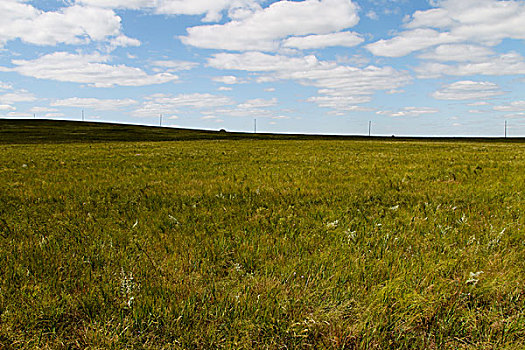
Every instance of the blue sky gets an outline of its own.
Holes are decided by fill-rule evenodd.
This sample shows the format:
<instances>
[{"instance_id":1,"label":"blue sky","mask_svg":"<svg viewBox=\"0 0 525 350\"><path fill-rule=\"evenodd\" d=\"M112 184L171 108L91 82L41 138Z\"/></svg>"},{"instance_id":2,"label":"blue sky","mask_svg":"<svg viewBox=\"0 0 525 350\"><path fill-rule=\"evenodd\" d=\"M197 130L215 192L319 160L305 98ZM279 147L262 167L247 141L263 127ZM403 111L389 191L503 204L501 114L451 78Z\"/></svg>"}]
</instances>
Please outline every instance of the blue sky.
<instances>
[{"instance_id":1,"label":"blue sky","mask_svg":"<svg viewBox=\"0 0 525 350\"><path fill-rule=\"evenodd\" d=\"M469 0L312 0L290 1L235 0L0 0L0 118L36 118L80 120L83 109L86 120L157 125L162 114L164 126L242 131L252 131L255 118L259 131L292 133L367 134L369 120L375 135L427 135L502 136L506 120L509 136L525 136L525 1Z\"/></svg>"}]
</instances>

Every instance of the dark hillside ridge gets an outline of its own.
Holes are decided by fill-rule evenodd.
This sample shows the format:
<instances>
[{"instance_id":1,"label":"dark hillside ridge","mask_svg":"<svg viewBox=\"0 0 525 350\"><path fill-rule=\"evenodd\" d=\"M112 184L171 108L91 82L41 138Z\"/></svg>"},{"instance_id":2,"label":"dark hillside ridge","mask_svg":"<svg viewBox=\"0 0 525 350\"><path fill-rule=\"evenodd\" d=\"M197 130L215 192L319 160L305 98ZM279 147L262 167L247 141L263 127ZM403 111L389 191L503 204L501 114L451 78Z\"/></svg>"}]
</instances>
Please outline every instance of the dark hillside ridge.
<instances>
[{"instance_id":1,"label":"dark hillside ridge","mask_svg":"<svg viewBox=\"0 0 525 350\"><path fill-rule=\"evenodd\" d=\"M525 142L525 138L505 138L433 137L386 137L314 135L292 134L249 133L199 130L109 123L95 122L66 121L34 119L0 119L0 144L27 144L50 143L78 143L124 141L134 142L159 141L212 140L373 140L406 141L410 140L419 141L458 141L505 142L515 142L520 143Z\"/></svg>"}]
</instances>

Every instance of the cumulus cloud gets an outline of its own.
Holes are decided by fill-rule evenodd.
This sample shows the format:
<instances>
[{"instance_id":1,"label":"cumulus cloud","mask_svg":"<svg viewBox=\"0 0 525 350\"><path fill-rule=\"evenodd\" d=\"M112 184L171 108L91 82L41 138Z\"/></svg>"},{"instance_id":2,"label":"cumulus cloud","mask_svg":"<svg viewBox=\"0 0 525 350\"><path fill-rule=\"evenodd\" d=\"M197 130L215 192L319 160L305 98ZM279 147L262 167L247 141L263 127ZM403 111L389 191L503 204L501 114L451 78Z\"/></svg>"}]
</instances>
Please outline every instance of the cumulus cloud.
<instances>
[{"instance_id":1,"label":"cumulus cloud","mask_svg":"<svg viewBox=\"0 0 525 350\"><path fill-rule=\"evenodd\" d=\"M212 79L213 81L229 85L240 84L246 82L242 80L235 76L227 75L229 76L223 76L213 77Z\"/></svg>"},{"instance_id":2,"label":"cumulus cloud","mask_svg":"<svg viewBox=\"0 0 525 350\"><path fill-rule=\"evenodd\" d=\"M376 114L389 116L394 117L415 117L428 114L434 114L439 112L439 110L434 108L428 107L416 107L410 106L412 107L405 107L400 110L396 111L377 111Z\"/></svg>"},{"instance_id":3,"label":"cumulus cloud","mask_svg":"<svg viewBox=\"0 0 525 350\"><path fill-rule=\"evenodd\" d=\"M31 112L36 113L57 112L58 110L55 108L43 107L39 106L35 106L30 109Z\"/></svg>"},{"instance_id":4,"label":"cumulus cloud","mask_svg":"<svg viewBox=\"0 0 525 350\"><path fill-rule=\"evenodd\" d=\"M0 81L0 90L11 90L13 88L11 84L9 83L7 83Z\"/></svg>"},{"instance_id":5,"label":"cumulus cloud","mask_svg":"<svg viewBox=\"0 0 525 350\"><path fill-rule=\"evenodd\" d=\"M0 104L0 111L12 111L16 110L16 108L10 105L4 104Z\"/></svg>"},{"instance_id":6,"label":"cumulus cloud","mask_svg":"<svg viewBox=\"0 0 525 350\"><path fill-rule=\"evenodd\" d=\"M33 60L11 60L15 67L11 68L0 67L2 70L13 71L23 75L39 79L46 79L64 82L70 82L86 84L96 87L131 86L140 86L165 83L175 81L178 77L170 73L161 73L150 75L145 72L141 69L124 65L112 65L105 63L110 59L98 53L90 54L73 54L65 52L56 52L51 54L45 55Z\"/></svg>"},{"instance_id":7,"label":"cumulus cloud","mask_svg":"<svg viewBox=\"0 0 525 350\"><path fill-rule=\"evenodd\" d=\"M111 41L112 46L122 46L139 45L138 40L129 38L121 33L121 19L113 10L97 7L74 5L61 8L56 11L43 11L22 0L2 0L0 4L0 13L2 13L2 21L0 21L0 45L4 45L7 41L19 39L24 42L37 45L56 45L60 43L80 45L93 41Z\"/></svg>"},{"instance_id":8,"label":"cumulus cloud","mask_svg":"<svg viewBox=\"0 0 525 350\"><path fill-rule=\"evenodd\" d=\"M358 23L357 6L348 0L307 0L298 2L283 0L272 4L266 8L257 10L240 19L233 20L224 24L208 25L192 27L187 29L187 35L180 38L184 44L201 48L230 50L237 51L249 51L253 50L272 51L279 48L280 40L292 36L302 36L316 34L322 35L340 31L353 26ZM313 42L315 39L305 39Z\"/></svg>"},{"instance_id":9,"label":"cumulus cloud","mask_svg":"<svg viewBox=\"0 0 525 350\"><path fill-rule=\"evenodd\" d=\"M525 100L520 100L518 101L514 101L508 104L504 105L494 106L493 109L497 111L510 112L520 112L525 111Z\"/></svg>"},{"instance_id":10,"label":"cumulus cloud","mask_svg":"<svg viewBox=\"0 0 525 350\"><path fill-rule=\"evenodd\" d=\"M243 0L245 1L219 0L193 0L189 1L185 0L159 0L156 9L156 13L175 15L194 15L207 14L202 21L209 22L216 22L221 20L223 11L228 9L231 15L241 19L243 12L251 12L252 10L260 8L255 1Z\"/></svg>"},{"instance_id":11,"label":"cumulus cloud","mask_svg":"<svg viewBox=\"0 0 525 350\"><path fill-rule=\"evenodd\" d=\"M433 97L440 100L472 100L490 98L504 94L496 83L488 82L461 81L443 86L442 89L437 91L432 94Z\"/></svg>"},{"instance_id":12,"label":"cumulus cloud","mask_svg":"<svg viewBox=\"0 0 525 350\"><path fill-rule=\"evenodd\" d=\"M32 102L37 100L37 98L31 93L25 90L20 90L16 91L0 95L0 103L6 104L10 104L24 102Z\"/></svg>"},{"instance_id":13,"label":"cumulus cloud","mask_svg":"<svg viewBox=\"0 0 525 350\"><path fill-rule=\"evenodd\" d=\"M134 105L138 103L138 102L132 99L108 99L86 98L73 97L67 99L57 100L49 104L54 107L70 107L91 109L100 110L105 110L109 111L116 110Z\"/></svg>"},{"instance_id":14,"label":"cumulus cloud","mask_svg":"<svg viewBox=\"0 0 525 350\"><path fill-rule=\"evenodd\" d=\"M437 45L449 43L460 42L460 38L455 37L448 33L442 33L433 29L425 28L420 28L413 30L400 33L400 34L392 39L386 40L380 40L365 47L376 56L401 57L416 51L428 48Z\"/></svg>"},{"instance_id":15,"label":"cumulus cloud","mask_svg":"<svg viewBox=\"0 0 525 350\"><path fill-rule=\"evenodd\" d=\"M486 60L488 56L494 55L494 51L486 47L477 45L458 44L454 45L441 45L418 56L421 59L445 62L477 62Z\"/></svg>"},{"instance_id":16,"label":"cumulus cloud","mask_svg":"<svg viewBox=\"0 0 525 350\"><path fill-rule=\"evenodd\" d=\"M268 118L276 116L276 111L272 109L268 109L276 106L278 102L277 98L267 99L258 98L256 99L251 99L244 102L231 107L221 108L217 108L213 110L210 110L203 112L207 115L216 115L232 117L253 117Z\"/></svg>"},{"instance_id":17,"label":"cumulus cloud","mask_svg":"<svg viewBox=\"0 0 525 350\"><path fill-rule=\"evenodd\" d=\"M175 96L164 94L149 95L140 107L133 111L133 115L138 116L149 116L163 114L179 113L181 109L187 109L196 110L233 105L235 102L228 97L224 96L215 95L207 93L204 94L198 93L192 94L182 94Z\"/></svg>"},{"instance_id":18,"label":"cumulus cloud","mask_svg":"<svg viewBox=\"0 0 525 350\"><path fill-rule=\"evenodd\" d=\"M294 80L304 85L317 87L320 95L309 98L307 101L316 103L320 106L345 111L354 111L363 109L355 105L369 102L375 91L382 90L388 91L399 88L411 82L413 78L406 72L398 71L391 67L380 67L370 66L363 68L341 65L334 62L320 61L313 55L301 57L292 57L280 55L271 55L258 52L248 52L243 54L223 53L215 54L208 61L208 65L218 69L237 70L255 72L260 74L256 81L263 82L282 80Z\"/></svg>"},{"instance_id":19,"label":"cumulus cloud","mask_svg":"<svg viewBox=\"0 0 525 350\"><path fill-rule=\"evenodd\" d=\"M311 69L317 67L319 63L318 59L313 55L301 57L292 57L280 55L271 55L259 52L248 52L241 54L221 53L212 55L208 60L208 66L219 69L228 70L235 70L259 72L283 71L301 69ZM331 63L330 67L335 67L335 65Z\"/></svg>"},{"instance_id":20,"label":"cumulus cloud","mask_svg":"<svg viewBox=\"0 0 525 350\"><path fill-rule=\"evenodd\" d=\"M406 30L401 32L393 38L385 40L380 40L366 46L376 56L399 57L404 56L410 53L438 45L465 42L474 42L489 46L498 45L504 38L525 40L525 5L524 1L474 0L445 0L436 2L437 8L424 11L416 11L405 25Z\"/></svg>"},{"instance_id":21,"label":"cumulus cloud","mask_svg":"<svg viewBox=\"0 0 525 350\"><path fill-rule=\"evenodd\" d=\"M77 0L78 3L104 8L117 9L129 9L133 10L148 9L158 14L175 15L205 15L203 21L207 22L220 21L222 17L222 12L227 11L230 18L235 19L241 19L256 10L260 9L259 0Z\"/></svg>"},{"instance_id":22,"label":"cumulus cloud","mask_svg":"<svg viewBox=\"0 0 525 350\"><path fill-rule=\"evenodd\" d=\"M350 32L340 32L321 35L312 35L301 37L292 37L285 40L284 39L283 46L289 48L294 48L302 50L311 49L317 49L321 48L338 46L347 47L352 47L358 45L364 41L364 40L359 34Z\"/></svg>"},{"instance_id":23,"label":"cumulus cloud","mask_svg":"<svg viewBox=\"0 0 525 350\"><path fill-rule=\"evenodd\" d=\"M8 118L9 117L22 118L27 118L32 117L34 116L30 114L25 112L13 112L15 111L7 113Z\"/></svg>"},{"instance_id":24,"label":"cumulus cloud","mask_svg":"<svg viewBox=\"0 0 525 350\"><path fill-rule=\"evenodd\" d=\"M59 113L53 112L51 113L46 113L45 116L47 118L54 118L65 117L65 114L63 113Z\"/></svg>"},{"instance_id":25,"label":"cumulus cloud","mask_svg":"<svg viewBox=\"0 0 525 350\"><path fill-rule=\"evenodd\" d=\"M276 105L277 103L277 98L273 98L269 100L268 100L260 98L259 99L255 99L247 100L247 101L243 103L238 105L239 108L244 108L248 109L257 108L263 108L272 107Z\"/></svg>"},{"instance_id":26,"label":"cumulus cloud","mask_svg":"<svg viewBox=\"0 0 525 350\"><path fill-rule=\"evenodd\" d=\"M93 6L105 8L117 9L133 9L135 10L145 8L153 8L157 4L158 0L77 0L77 3Z\"/></svg>"},{"instance_id":27,"label":"cumulus cloud","mask_svg":"<svg viewBox=\"0 0 525 350\"><path fill-rule=\"evenodd\" d=\"M499 76L508 75L525 74L525 60L519 53L513 52L502 54L494 55L483 58L478 56L473 62L464 62L457 64L446 64L438 62L426 62L414 69L420 78L432 78L444 75L462 76L481 75L486 75Z\"/></svg>"}]
</instances>

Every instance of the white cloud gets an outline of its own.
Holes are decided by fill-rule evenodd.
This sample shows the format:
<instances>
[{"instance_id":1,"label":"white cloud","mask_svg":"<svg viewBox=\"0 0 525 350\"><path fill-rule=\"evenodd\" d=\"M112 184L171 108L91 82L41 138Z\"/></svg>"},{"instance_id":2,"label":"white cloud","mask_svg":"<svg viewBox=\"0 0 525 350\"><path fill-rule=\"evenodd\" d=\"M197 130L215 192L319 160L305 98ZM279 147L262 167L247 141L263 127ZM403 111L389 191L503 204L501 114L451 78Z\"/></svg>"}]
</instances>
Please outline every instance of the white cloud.
<instances>
[{"instance_id":1,"label":"white cloud","mask_svg":"<svg viewBox=\"0 0 525 350\"><path fill-rule=\"evenodd\" d=\"M251 99L244 102L233 107L225 108L218 108L212 111L205 112L205 114L210 115L222 115L232 117L271 117L275 115L275 111L267 109L268 108L276 106L278 102L277 98L273 98L269 100L260 98L255 99Z\"/></svg>"},{"instance_id":2,"label":"white cloud","mask_svg":"<svg viewBox=\"0 0 525 350\"><path fill-rule=\"evenodd\" d=\"M265 109L257 108L245 108L237 106L230 108L222 108L216 109L212 111L207 111L212 113L232 117L259 117L257 118L271 117L275 112Z\"/></svg>"},{"instance_id":3,"label":"white cloud","mask_svg":"<svg viewBox=\"0 0 525 350\"><path fill-rule=\"evenodd\" d=\"M455 45L441 45L418 56L419 58L429 60L445 62L449 61L462 62L482 61L488 59L486 58L494 54L494 51L486 47L475 45L468 45L459 44Z\"/></svg>"},{"instance_id":4,"label":"white cloud","mask_svg":"<svg viewBox=\"0 0 525 350\"><path fill-rule=\"evenodd\" d=\"M491 56L484 59L479 57L475 62L467 62L454 65L432 62L427 62L415 68L415 70L420 78L432 78L444 75L462 76L481 75L488 75L497 76L510 75L525 74L525 59L519 53L513 52Z\"/></svg>"},{"instance_id":5,"label":"white cloud","mask_svg":"<svg viewBox=\"0 0 525 350\"><path fill-rule=\"evenodd\" d=\"M32 102L37 100L37 99L33 94L28 92L24 90L19 90L17 91L0 95L0 103L9 104L17 103L22 102Z\"/></svg>"},{"instance_id":6,"label":"white cloud","mask_svg":"<svg viewBox=\"0 0 525 350\"><path fill-rule=\"evenodd\" d=\"M138 103L137 101L130 99L108 99L86 98L82 98L75 97L66 99L57 100L49 104L54 107L70 107L91 109L100 110L105 110L109 111L116 110L134 105Z\"/></svg>"},{"instance_id":7,"label":"white cloud","mask_svg":"<svg viewBox=\"0 0 525 350\"><path fill-rule=\"evenodd\" d=\"M525 39L525 2L512 0L508 1L490 0L444 0L436 3L440 7L424 11L416 11L405 26L407 30L400 33L392 39L378 41L366 46L375 56L400 57L419 50L442 44L466 42L480 43L484 45L493 46L499 44L504 38L521 40Z\"/></svg>"},{"instance_id":8,"label":"white cloud","mask_svg":"<svg viewBox=\"0 0 525 350\"><path fill-rule=\"evenodd\" d=\"M120 35L116 37L111 39L109 44L110 50L113 50L118 47L137 47L141 45L141 43L138 39L130 38L124 35Z\"/></svg>"},{"instance_id":9,"label":"white cloud","mask_svg":"<svg viewBox=\"0 0 525 350\"><path fill-rule=\"evenodd\" d=\"M468 113L475 114L480 114L489 113L491 112L487 110L473 109L472 110L468 110Z\"/></svg>"},{"instance_id":10,"label":"white cloud","mask_svg":"<svg viewBox=\"0 0 525 350\"><path fill-rule=\"evenodd\" d=\"M9 117L16 117L23 118L34 117L31 114L23 112L10 112L6 115Z\"/></svg>"},{"instance_id":11,"label":"white cloud","mask_svg":"<svg viewBox=\"0 0 525 350\"><path fill-rule=\"evenodd\" d=\"M231 9L230 12L233 17L236 13L241 16L241 10L249 11L253 8L257 8L255 1L210 0L160 0L156 8L156 13L175 15L194 15L207 14L203 20L204 22L216 22L221 20L222 16L221 12L227 9Z\"/></svg>"},{"instance_id":12,"label":"white cloud","mask_svg":"<svg viewBox=\"0 0 525 350\"><path fill-rule=\"evenodd\" d=\"M11 84L0 81L0 90L11 90L13 88Z\"/></svg>"},{"instance_id":13,"label":"white cloud","mask_svg":"<svg viewBox=\"0 0 525 350\"><path fill-rule=\"evenodd\" d=\"M216 90L221 91L230 91L234 90L230 87L220 86L222 87L220 87Z\"/></svg>"},{"instance_id":14,"label":"white cloud","mask_svg":"<svg viewBox=\"0 0 525 350\"><path fill-rule=\"evenodd\" d=\"M0 104L0 111L12 111L16 110L16 108L10 105L4 104Z\"/></svg>"},{"instance_id":15,"label":"white cloud","mask_svg":"<svg viewBox=\"0 0 525 350\"><path fill-rule=\"evenodd\" d=\"M359 34L350 32L340 32L321 35L312 35L301 37L292 37L287 39L283 42L283 46L289 48L296 48L301 50L312 49L317 49L321 48L338 46L347 47L352 47L358 45L364 41L364 40Z\"/></svg>"},{"instance_id":16,"label":"white cloud","mask_svg":"<svg viewBox=\"0 0 525 350\"><path fill-rule=\"evenodd\" d=\"M367 95L355 96L350 95L346 96L319 96L311 97L306 100L309 102L317 103L319 107L328 108L340 111L363 111L363 107L355 106L358 104L366 103L372 100L371 96Z\"/></svg>"},{"instance_id":17,"label":"white cloud","mask_svg":"<svg viewBox=\"0 0 525 350\"><path fill-rule=\"evenodd\" d=\"M211 115L207 115L200 118L201 120L210 121L218 123L224 122L224 120L219 117Z\"/></svg>"},{"instance_id":18,"label":"white cloud","mask_svg":"<svg viewBox=\"0 0 525 350\"><path fill-rule=\"evenodd\" d=\"M379 18L376 12L372 10L371 10L366 13L366 17L368 17L370 19L374 20L378 20Z\"/></svg>"},{"instance_id":19,"label":"white cloud","mask_svg":"<svg viewBox=\"0 0 525 350\"><path fill-rule=\"evenodd\" d=\"M248 53L239 54L221 53L213 55L208 60L208 65L214 68L228 70L236 70L258 72L264 72L279 71L301 69L311 69L318 66L319 62L315 56L311 55L303 57L291 57L279 55L270 55L259 52L246 52ZM330 66L335 68L335 63Z\"/></svg>"},{"instance_id":20,"label":"white cloud","mask_svg":"<svg viewBox=\"0 0 525 350\"><path fill-rule=\"evenodd\" d=\"M504 115L505 118L516 118L520 119L525 118L525 112L518 112L516 113L512 113ZM508 127L511 128L513 128L513 126Z\"/></svg>"},{"instance_id":21,"label":"white cloud","mask_svg":"<svg viewBox=\"0 0 525 350\"><path fill-rule=\"evenodd\" d=\"M59 111L55 108L44 107L36 106L35 106L30 109L31 112L36 113L54 112L55 112Z\"/></svg>"},{"instance_id":22,"label":"white cloud","mask_svg":"<svg viewBox=\"0 0 525 350\"><path fill-rule=\"evenodd\" d=\"M495 97L504 94L499 88L497 84L490 82L461 81L460 81L447 85L442 87L444 88L433 93L433 97L440 100L474 100Z\"/></svg>"},{"instance_id":23,"label":"white cloud","mask_svg":"<svg viewBox=\"0 0 525 350\"><path fill-rule=\"evenodd\" d=\"M348 0L307 0L298 2L283 0L272 4L267 8L258 10L242 18L222 24L192 27L187 29L188 35L180 38L184 44L202 48L231 50L238 51L249 51L253 50L272 51L279 48L280 40L290 36L301 36L315 34L330 34L353 26L358 23L357 6Z\"/></svg>"},{"instance_id":24,"label":"white cloud","mask_svg":"<svg viewBox=\"0 0 525 350\"><path fill-rule=\"evenodd\" d=\"M54 113L49 113L45 114L45 117L49 118L60 117L65 117L65 114L64 113L60 113L52 112Z\"/></svg>"},{"instance_id":25,"label":"white cloud","mask_svg":"<svg viewBox=\"0 0 525 350\"><path fill-rule=\"evenodd\" d=\"M367 66L370 62L370 61L371 60L364 56L360 55L354 55L350 57L346 56L336 55L336 59L338 63L343 64L348 64L356 66L361 67Z\"/></svg>"},{"instance_id":26,"label":"white cloud","mask_svg":"<svg viewBox=\"0 0 525 350\"><path fill-rule=\"evenodd\" d=\"M139 68L131 67L123 65L110 65L105 63L110 59L106 56L103 56L98 53L90 54L73 54L65 52L55 52L55 53L42 56L33 60L13 60L14 68L10 68L0 67L4 70L13 71L23 75L39 79L46 79L64 82L70 82L86 84L96 87L112 87L117 85L124 86L140 86L165 83L175 81L178 77L169 73L161 73L153 75L148 74Z\"/></svg>"},{"instance_id":27,"label":"white cloud","mask_svg":"<svg viewBox=\"0 0 525 350\"><path fill-rule=\"evenodd\" d=\"M77 5L67 6L54 11L45 12L36 8L22 0L2 0L0 4L0 13L2 13L2 20L0 24L0 46L11 40L19 39L27 43L38 45L56 45L60 43L80 45L93 41L104 41L113 40L112 45L138 45L138 40L128 38L121 33L121 18L110 9Z\"/></svg>"},{"instance_id":28,"label":"white cloud","mask_svg":"<svg viewBox=\"0 0 525 350\"><path fill-rule=\"evenodd\" d=\"M238 20L243 18L252 12L259 9L258 0L77 0L77 2L98 7L116 9L130 9L134 10L145 9L149 9L158 14L175 15L205 15L203 21L207 22L220 21L222 17L222 12L227 10L230 18Z\"/></svg>"},{"instance_id":29,"label":"white cloud","mask_svg":"<svg viewBox=\"0 0 525 350\"><path fill-rule=\"evenodd\" d=\"M181 94L176 96L172 96L160 94L152 96L148 99L157 103L164 104L176 107L185 107L196 108L198 109L212 107L228 105L234 103L229 97L216 95L205 93L204 94L198 93L192 94Z\"/></svg>"},{"instance_id":30,"label":"white cloud","mask_svg":"<svg viewBox=\"0 0 525 350\"><path fill-rule=\"evenodd\" d=\"M134 10L145 8L153 8L159 0L77 0L77 2L86 5L100 7L104 8L121 9L136 9Z\"/></svg>"},{"instance_id":31,"label":"white cloud","mask_svg":"<svg viewBox=\"0 0 525 350\"><path fill-rule=\"evenodd\" d=\"M494 106L493 109L497 111L512 112L518 112L525 111L525 100L521 100L519 101L514 101L506 105L504 105Z\"/></svg>"},{"instance_id":32,"label":"white cloud","mask_svg":"<svg viewBox=\"0 0 525 350\"><path fill-rule=\"evenodd\" d=\"M485 101L479 101L477 102L466 104L469 106L486 106L491 104Z\"/></svg>"},{"instance_id":33,"label":"white cloud","mask_svg":"<svg viewBox=\"0 0 525 350\"><path fill-rule=\"evenodd\" d=\"M229 85L239 84L244 83L244 81L235 76L228 75L230 76L223 76L213 77L212 79L213 81Z\"/></svg>"},{"instance_id":34,"label":"white cloud","mask_svg":"<svg viewBox=\"0 0 525 350\"><path fill-rule=\"evenodd\" d=\"M426 28L419 28L412 31L403 32L392 39L386 40L380 40L365 47L376 56L397 57L401 57L416 51L428 48L437 45L449 43L460 42L461 40L453 36L449 33L441 33L435 30Z\"/></svg>"},{"instance_id":35,"label":"white cloud","mask_svg":"<svg viewBox=\"0 0 525 350\"><path fill-rule=\"evenodd\" d=\"M387 115L393 117L416 117L421 115L430 114L434 114L439 112L439 110L434 108L426 107L405 107L395 112L393 111L377 111L376 114L383 115Z\"/></svg>"},{"instance_id":36,"label":"white cloud","mask_svg":"<svg viewBox=\"0 0 525 350\"><path fill-rule=\"evenodd\" d=\"M260 82L266 82L280 80L294 80L304 85L318 87L320 96L311 97L307 101L316 103L320 106L345 111L354 111L363 109L355 105L371 101L371 96L378 90L388 91L399 88L411 82L411 78L408 73L396 70L391 67L380 67L370 66L362 68L340 65L334 62L320 61L313 55L302 57L293 57L278 55L270 55L258 52L249 52L241 54L222 53L213 55L208 61L208 65L217 69L238 70L262 73L256 80Z\"/></svg>"},{"instance_id":37,"label":"white cloud","mask_svg":"<svg viewBox=\"0 0 525 350\"><path fill-rule=\"evenodd\" d=\"M263 108L272 107L276 105L277 105L277 98L273 98L269 100L268 100L260 98L259 99L255 99L249 100L243 103L238 105L239 108L251 109L254 108Z\"/></svg>"},{"instance_id":38,"label":"white cloud","mask_svg":"<svg viewBox=\"0 0 525 350\"><path fill-rule=\"evenodd\" d=\"M266 92L274 92L277 90L274 88L267 88L263 90Z\"/></svg>"},{"instance_id":39,"label":"white cloud","mask_svg":"<svg viewBox=\"0 0 525 350\"><path fill-rule=\"evenodd\" d=\"M200 110L206 108L212 108L226 106L234 104L234 103L229 97L210 94L193 93L195 94L182 94L174 96L163 94L157 94L147 97L145 102L140 107L133 111L133 115L138 116L154 116L160 114L168 114L179 113L180 109Z\"/></svg>"}]
</instances>

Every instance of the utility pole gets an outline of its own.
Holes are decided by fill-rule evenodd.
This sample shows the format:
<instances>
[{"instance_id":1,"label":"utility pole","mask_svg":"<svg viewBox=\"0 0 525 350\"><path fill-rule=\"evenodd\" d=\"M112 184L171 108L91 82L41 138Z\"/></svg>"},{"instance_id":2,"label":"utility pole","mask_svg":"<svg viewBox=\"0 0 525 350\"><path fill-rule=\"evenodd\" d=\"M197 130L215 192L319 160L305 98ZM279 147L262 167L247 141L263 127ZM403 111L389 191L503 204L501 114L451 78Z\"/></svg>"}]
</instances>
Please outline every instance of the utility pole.
<instances>
[{"instance_id":1,"label":"utility pole","mask_svg":"<svg viewBox=\"0 0 525 350\"><path fill-rule=\"evenodd\" d=\"M36 119L36 113L34 113L33 117L34 115L34 119Z\"/></svg>"},{"instance_id":2,"label":"utility pole","mask_svg":"<svg viewBox=\"0 0 525 350\"><path fill-rule=\"evenodd\" d=\"M84 116L84 109L82 109L82 119L83 123L85 119Z\"/></svg>"},{"instance_id":3,"label":"utility pole","mask_svg":"<svg viewBox=\"0 0 525 350\"><path fill-rule=\"evenodd\" d=\"M371 129L372 123L373 122L369 121L368 130L368 135L370 138L371 134Z\"/></svg>"},{"instance_id":4,"label":"utility pole","mask_svg":"<svg viewBox=\"0 0 525 350\"><path fill-rule=\"evenodd\" d=\"M505 133L505 138L507 138L507 122L505 119L505 130L504 128L505 132L504 135Z\"/></svg>"},{"instance_id":5,"label":"utility pole","mask_svg":"<svg viewBox=\"0 0 525 350\"><path fill-rule=\"evenodd\" d=\"M164 115L160 114L159 119L159 125L162 126L162 120L163 116Z\"/></svg>"},{"instance_id":6,"label":"utility pole","mask_svg":"<svg viewBox=\"0 0 525 350\"><path fill-rule=\"evenodd\" d=\"M254 133L257 133L257 120L255 117L254 122Z\"/></svg>"}]
</instances>

